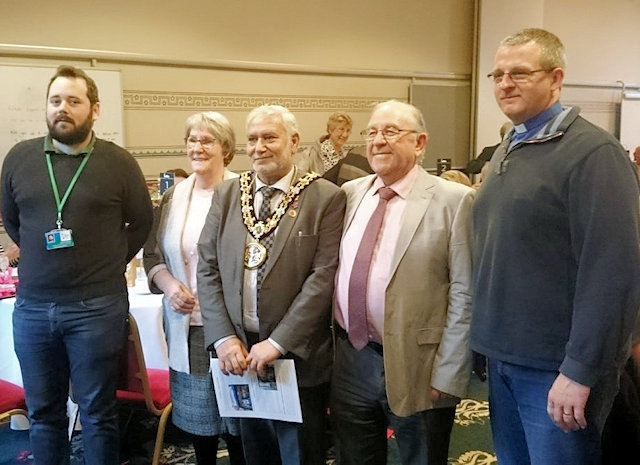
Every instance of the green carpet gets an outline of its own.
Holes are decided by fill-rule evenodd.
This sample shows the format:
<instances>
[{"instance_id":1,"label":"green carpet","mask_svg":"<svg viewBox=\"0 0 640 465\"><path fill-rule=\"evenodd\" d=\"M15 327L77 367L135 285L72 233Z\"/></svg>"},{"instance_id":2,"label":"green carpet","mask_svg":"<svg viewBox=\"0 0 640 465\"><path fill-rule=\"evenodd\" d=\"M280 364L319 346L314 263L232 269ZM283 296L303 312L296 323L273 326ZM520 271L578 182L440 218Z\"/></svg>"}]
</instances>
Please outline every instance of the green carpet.
<instances>
[{"instance_id":1,"label":"green carpet","mask_svg":"<svg viewBox=\"0 0 640 465\"><path fill-rule=\"evenodd\" d=\"M471 383L468 398L464 399L457 408L449 452L449 465L495 465L497 461L493 451L489 421L489 412L487 398L487 383L482 383L474 376ZM124 438L121 451L123 463L130 465L149 465L158 418L151 416L144 410L136 413ZM0 465L33 465L33 459L30 455L27 431L14 431L5 425L0 428ZM167 428L161 463L167 465L193 465L195 461L193 450L188 440L170 423ZM72 465L79 465L83 464L81 434L75 434L72 443ZM394 437L389 438L388 465L400 465L399 456ZM222 442L217 465L228 465L227 453ZM335 464L330 454L326 464Z\"/></svg>"},{"instance_id":2,"label":"green carpet","mask_svg":"<svg viewBox=\"0 0 640 465\"><path fill-rule=\"evenodd\" d=\"M487 383L479 381L474 375L470 385L468 396L458 405L449 450L449 465L482 465L497 464L497 459L493 450L489 420L489 409L487 397Z\"/></svg>"},{"instance_id":3,"label":"green carpet","mask_svg":"<svg viewBox=\"0 0 640 465\"><path fill-rule=\"evenodd\" d=\"M469 390L468 397L461 402L457 408L449 451L449 465L494 465L498 463L494 453L489 422L489 410L487 398L487 382L482 383L473 375ZM163 453L163 462L167 464L186 465L196 464L192 449L188 443L182 443L169 433ZM394 438L389 438L388 465L400 465L398 450ZM228 465L226 450L219 450L218 465ZM333 458L327 459L327 465L335 464Z\"/></svg>"}]
</instances>

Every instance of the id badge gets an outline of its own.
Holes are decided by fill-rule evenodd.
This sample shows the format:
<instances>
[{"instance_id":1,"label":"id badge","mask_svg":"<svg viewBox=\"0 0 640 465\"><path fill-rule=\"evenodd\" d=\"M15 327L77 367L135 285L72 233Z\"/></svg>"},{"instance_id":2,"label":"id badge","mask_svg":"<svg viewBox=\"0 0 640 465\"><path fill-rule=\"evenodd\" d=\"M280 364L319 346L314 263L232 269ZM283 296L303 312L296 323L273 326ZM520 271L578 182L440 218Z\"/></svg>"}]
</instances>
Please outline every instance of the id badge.
<instances>
[{"instance_id":1,"label":"id badge","mask_svg":"<svg viewBox=\"0 0 640 465\"><path fill-rule=\"evenodd\" d=\"M62 248L66 248L74 246L74 243L72 235L72 230L60 228L61 229L55 229L45 233L45 242L47 250L53 250Z\"/></svg>"}]
</instances>

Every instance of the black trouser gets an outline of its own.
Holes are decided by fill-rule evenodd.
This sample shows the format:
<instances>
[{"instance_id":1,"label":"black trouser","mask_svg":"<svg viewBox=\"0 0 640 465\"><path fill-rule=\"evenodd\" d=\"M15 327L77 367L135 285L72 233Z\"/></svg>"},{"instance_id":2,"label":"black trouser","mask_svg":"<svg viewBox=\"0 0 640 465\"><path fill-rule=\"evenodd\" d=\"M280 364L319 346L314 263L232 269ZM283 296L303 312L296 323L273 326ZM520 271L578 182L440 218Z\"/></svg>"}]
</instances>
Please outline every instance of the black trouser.
<instances>
[{"instance_id":1,"label":"black trouser","mask_svg":"<svg viewBox=\"0 0 640 465\"><path fill-rule=\"evenodd\" d=\"M370 345L357 352L344 335L338 334L331 390L331 417L335 436L337 457L339 465L385 465L387 458L387 442L386 433L389 426L393 428L398 446L401 460L404 465L424 464L435 465L447 465L450 438L455 414L455 407L431 409L405 417L396 416L390 410L386 396L383 356L378 346ZM428 385L423 389L431 389Z\"/></svg>"},{"instance_id":2,"label":"black trouser","mask_svg":"<svg viewBox=\"0 0 640 465\"><path fill-rule=\"evenodd\" d=\"M272 420L245 418L240 420L242 440L248 465L277 465L282 464L325 465L327 445L326 435L329 425L328 416L329 382L310 387L298 387L303 420L303 424ZM258 342L258 334L246 332L249 347Z\"/></svg>"}]
</instances>

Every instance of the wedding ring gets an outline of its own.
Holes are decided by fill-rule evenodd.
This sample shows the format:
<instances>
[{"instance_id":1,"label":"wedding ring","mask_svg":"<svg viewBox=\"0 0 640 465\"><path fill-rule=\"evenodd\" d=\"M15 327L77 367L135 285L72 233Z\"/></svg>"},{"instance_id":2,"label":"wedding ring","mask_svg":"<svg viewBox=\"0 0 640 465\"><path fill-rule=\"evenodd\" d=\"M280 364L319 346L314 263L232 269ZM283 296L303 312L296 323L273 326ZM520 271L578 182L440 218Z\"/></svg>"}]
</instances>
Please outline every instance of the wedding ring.
<instances>
[{"instance_id":1,"label":"wedding ring","mask_svg":"<svg viewBox=\"0 0 640 465\"><path fill-rule=\"evenodd\" d=\"M570 412L563 412L563 415L571 416L573 414Z\"/></svg>"}]
</instances>

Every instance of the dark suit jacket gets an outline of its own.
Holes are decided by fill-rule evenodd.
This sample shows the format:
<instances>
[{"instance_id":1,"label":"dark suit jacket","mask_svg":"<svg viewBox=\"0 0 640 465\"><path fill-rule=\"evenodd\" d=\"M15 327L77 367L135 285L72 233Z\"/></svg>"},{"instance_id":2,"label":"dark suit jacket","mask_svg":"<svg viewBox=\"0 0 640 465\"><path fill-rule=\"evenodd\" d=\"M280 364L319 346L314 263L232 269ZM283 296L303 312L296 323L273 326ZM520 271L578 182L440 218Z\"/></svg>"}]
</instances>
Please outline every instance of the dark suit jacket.
<instances>
[{"instance_id":1,"label":"dark suit jacket","mask_svg":"<svg viewBox=\"0 0 640 465\"><path fill-rule=\"evenodd\" d=\"M362 147L354 147L349 151L345 157L338 161L336 165L324 173L323 177L340 186L346 182L373 173L366 156L362 153L363 149Z\"/></svg>"},{"instance_id":2,"label":"dark suit jacket","mask_svg":"<svg viewBox=\"0 0 640 465\"><path fill-rule=\"evenodd\" d=\"M482 151L478 157L468 162L466 169L467 174L479 174L486 162L490 161L495 151L500 144L496 144L496 145L484 147Z\"/></svg>"},{"instance_id":3,"label":"dark suit jacket","mask_svg":"<svg viewBox=\"0 0 640 465\"><path fill-rule=\"evenodd\" d=\"M287 355L295 359L298 384L304 387L317 385L329 380L332 355L331 342L331 307L346 198L345 193L335 185L323 179L316 179L304 190L282 218L269 254L265 275L259 294L260 340L271 337L288 351ZM199 241L198 292L204 327L206 347L223 337L236 334L247 344L242 321L243 255L248 232L242 221L239 182L237 179L219 183Z\"/></svg>"}]
</instances>

